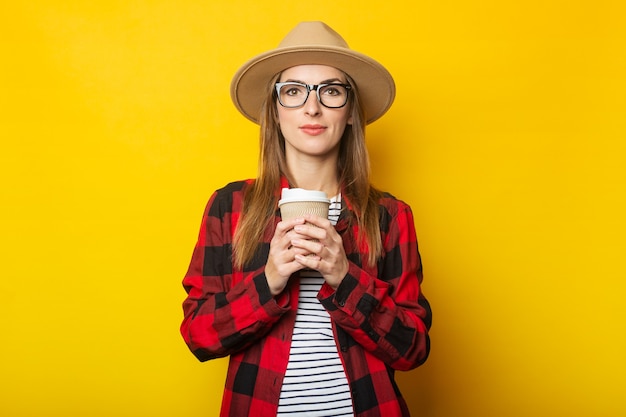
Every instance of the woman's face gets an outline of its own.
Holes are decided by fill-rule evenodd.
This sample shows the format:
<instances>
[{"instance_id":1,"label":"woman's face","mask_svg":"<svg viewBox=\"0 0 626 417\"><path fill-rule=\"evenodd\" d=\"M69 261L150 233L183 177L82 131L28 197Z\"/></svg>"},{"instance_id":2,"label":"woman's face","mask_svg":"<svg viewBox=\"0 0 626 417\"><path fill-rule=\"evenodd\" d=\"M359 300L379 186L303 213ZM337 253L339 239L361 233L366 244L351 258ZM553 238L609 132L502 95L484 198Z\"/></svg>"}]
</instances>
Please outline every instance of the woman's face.
<instances>
[{"instance_id":1,"label":"woman's face","mask_svg":"<svg viewBox=\"0 0 626 417\"><path fill-rule=\"evenodd\" d=\"M276 104L280 128L285 140L286 156L288 160L305 156L325 158L337 156L340 142L346 126L352 123L350 112L349 103L339 108L327 108L319 102L315 91L311 91L303 106L295 108L284 108L277 100ZM310 85L333 83L347 84L347 80L343 72L333 67L322 65L300 65L284 70L278 82L285 82L290 81Z\"/></svg>"}]
</instances>

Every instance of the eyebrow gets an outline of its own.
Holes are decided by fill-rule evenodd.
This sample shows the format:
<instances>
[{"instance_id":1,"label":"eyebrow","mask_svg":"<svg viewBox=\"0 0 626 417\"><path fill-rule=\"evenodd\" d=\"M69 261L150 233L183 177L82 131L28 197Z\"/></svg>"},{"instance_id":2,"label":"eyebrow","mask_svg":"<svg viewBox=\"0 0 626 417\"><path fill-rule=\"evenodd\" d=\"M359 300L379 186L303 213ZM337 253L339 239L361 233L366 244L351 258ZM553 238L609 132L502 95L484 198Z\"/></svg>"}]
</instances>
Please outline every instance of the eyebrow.
<instances>
[{"instance_id":1,"label":"eyebrow","mask_svg":"<svg viewBox=\"0 0 626 417\"><path fill-rule=\"evenodd\" d=\"M318 83L319 84L325 84L338 83L345 83L345 82L338 78L332 78L330 79L324 80ZM295 82L308 85L309 84L301 80L293 79L289 79L282 82Z\"/></svg>"}]
</instances>

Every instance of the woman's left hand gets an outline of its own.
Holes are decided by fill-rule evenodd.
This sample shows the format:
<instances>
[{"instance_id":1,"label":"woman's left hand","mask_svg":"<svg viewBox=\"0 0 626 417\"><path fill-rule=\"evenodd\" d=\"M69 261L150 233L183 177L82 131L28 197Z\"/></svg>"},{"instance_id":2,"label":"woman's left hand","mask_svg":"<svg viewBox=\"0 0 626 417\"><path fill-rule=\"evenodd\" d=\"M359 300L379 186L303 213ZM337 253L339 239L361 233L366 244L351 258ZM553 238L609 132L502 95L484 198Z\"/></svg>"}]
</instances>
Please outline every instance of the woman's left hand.
<instances>
[{"instance_id":1,"label":"woman's left hand","mask_svg":"<svg viewBox=\"0 0 626 417\"><path fill-rule=\"evenodd\" d=\"M313 215L305 215L304 218L307 223L295 226L293 230L307 238L303 239L294 239L290 242L293 247L298 248L312 256L302 255L296 255L295 259L304 266L317 271L321 273L327 283L334 289L338 287L348 272L349 266L343 245L342 239L328 219Z\"/></svg>"}]
</instances>

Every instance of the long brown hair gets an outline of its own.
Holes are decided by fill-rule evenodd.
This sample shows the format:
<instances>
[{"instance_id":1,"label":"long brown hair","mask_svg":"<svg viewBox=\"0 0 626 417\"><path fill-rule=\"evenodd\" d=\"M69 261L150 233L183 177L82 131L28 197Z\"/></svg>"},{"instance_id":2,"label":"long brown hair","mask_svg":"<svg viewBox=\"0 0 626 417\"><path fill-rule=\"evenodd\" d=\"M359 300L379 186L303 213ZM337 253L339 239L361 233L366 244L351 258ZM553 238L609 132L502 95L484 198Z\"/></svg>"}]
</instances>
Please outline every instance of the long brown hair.
<instances>
[{"instance_id":1,"label":"long brown hair","mask_svg":"<svg viewBox=\"0 0 626 417\"><path fill-rule=\"evenodd\" d=\"M235 266L241 268L253 258L266 229L272 220L277 206L282 175L292 184L285 158L285 141L280 131L277 110L277 103L274 86L281 74L271 80L261 112L260 121L260 149L258 175L256 179L247 190L243 202L243 211L234 236L233 245ZM365 118L360 102L357 88L353 80L347 75L348 82L352 87L349 103L352 120L352 125L347 125L340 143L338 163L339 182L343 195L350 203L360 230L358 245L368 244L368 258L363 260L370 266L374 265L382 252L382 244L380 234L378 200L382 194L370 184L370 162L365 140Z\"/></svg>"}]
</instances>

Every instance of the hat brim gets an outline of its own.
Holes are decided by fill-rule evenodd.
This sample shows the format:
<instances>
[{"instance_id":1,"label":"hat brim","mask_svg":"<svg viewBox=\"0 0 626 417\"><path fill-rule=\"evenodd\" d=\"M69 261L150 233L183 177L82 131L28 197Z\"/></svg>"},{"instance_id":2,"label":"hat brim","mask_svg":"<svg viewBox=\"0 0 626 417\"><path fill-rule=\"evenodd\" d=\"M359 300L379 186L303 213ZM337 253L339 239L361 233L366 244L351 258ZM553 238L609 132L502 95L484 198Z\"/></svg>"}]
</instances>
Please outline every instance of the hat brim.
<instances>
[{"instance_id":1,"label":"hat brim","mask_svg":"<svg viewBox=\"0 0 626 417\"><path fill-rule=\"evenodd\" d=\"M261 54L245 63L236 73L231 83L231 97L238 110L247 118L255 123L259 123L260 110L267 91L265 87L271 78L283 70L298 65L326 65L334 67L348 74L354 81L359 92L359 97L365 113L366 124L372 123L383 115L391 106L395 97L395 84L391 75L380 63L365 55L346 48L326 46L303 46L280 48Z\"/></svg>"}]
</instances>

